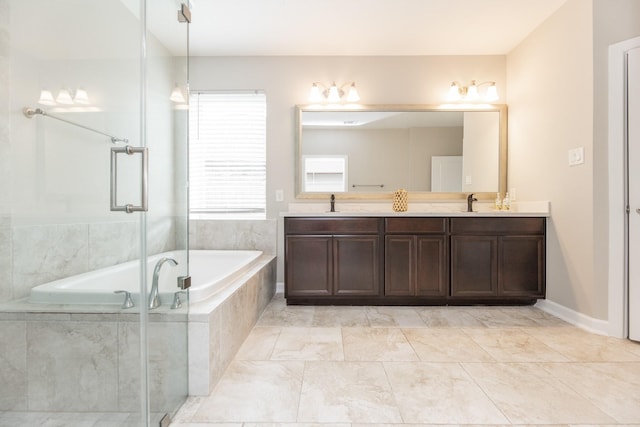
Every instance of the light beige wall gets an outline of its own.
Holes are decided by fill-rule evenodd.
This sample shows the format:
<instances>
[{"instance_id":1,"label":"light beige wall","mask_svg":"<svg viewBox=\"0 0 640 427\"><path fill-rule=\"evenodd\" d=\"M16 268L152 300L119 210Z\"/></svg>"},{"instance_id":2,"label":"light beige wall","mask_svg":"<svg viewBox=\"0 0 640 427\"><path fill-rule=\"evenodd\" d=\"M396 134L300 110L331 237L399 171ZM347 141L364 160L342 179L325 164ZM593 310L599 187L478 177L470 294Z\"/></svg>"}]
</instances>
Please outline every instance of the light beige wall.
<instances>
[{"instance_id":1,"label":"light beige wall","mask_svg":"<svg viewBox=\"0 0 640 427\"><path fill-rule=\"evenodd\" d=\"M547 299L597 319L606 319L607 303L601 299L594 277L593 178L593 29L592 1L568 0L560 9L525 39L507 58L509 121L509 188L517 188L517 198L523 200L551 200L551 217L548 224L547 263ZM568 149L581 146L585 149L585 165L568 167Z\"/></svg>"}]
</instances>

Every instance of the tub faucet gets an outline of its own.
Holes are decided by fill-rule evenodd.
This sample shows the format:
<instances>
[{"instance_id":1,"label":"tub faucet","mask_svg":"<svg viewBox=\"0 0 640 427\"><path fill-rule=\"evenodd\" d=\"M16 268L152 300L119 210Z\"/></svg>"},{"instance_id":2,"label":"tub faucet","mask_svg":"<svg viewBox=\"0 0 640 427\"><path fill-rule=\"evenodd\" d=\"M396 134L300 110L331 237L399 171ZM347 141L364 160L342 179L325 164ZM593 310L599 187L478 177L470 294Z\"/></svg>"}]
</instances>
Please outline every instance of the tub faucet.
<instances>
[{"instance_id":1,"label":"tub faucet","mask_svg":"<svg viewBox=\"0 0 640 427\"><path fill-rule=\"evenodd\" d=\"M477 201L477 198L474 198L474 193L472 193L468 195L467 200L467 212L473 212L473 202Z\"/></svg>"},{"instance_id":2,"label":"tub faucet","mask_svg":"<svg viewBox=\"0 0 640 427\"><path fill-rule=\"evenodd\" d=\"M161 259L156 263L153 275L152 286L149 298L148 309L154 309L160 306L161 304L158 287L159 277L160 271L162 267L165 262L170 262L173 266L177 266L178 262L172 258L165 257Z\"/></svg>"}]
</instances>

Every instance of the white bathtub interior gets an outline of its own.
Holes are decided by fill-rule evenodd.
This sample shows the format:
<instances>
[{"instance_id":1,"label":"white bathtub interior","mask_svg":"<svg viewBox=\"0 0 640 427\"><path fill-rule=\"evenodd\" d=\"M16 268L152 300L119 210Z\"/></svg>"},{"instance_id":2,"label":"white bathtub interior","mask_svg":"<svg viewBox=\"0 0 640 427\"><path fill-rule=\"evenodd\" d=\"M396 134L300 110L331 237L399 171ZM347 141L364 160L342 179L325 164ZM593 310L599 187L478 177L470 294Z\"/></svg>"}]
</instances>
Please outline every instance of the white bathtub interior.
<instances>
[{"instance_id":1,"label":"white bathtub interior","mask_svg":"<svg viewBox=\"0 0 640 427\"><path fill-rule=\"evenodd\" d=\"M138 285L140 273L140 262L136 260L54 281L34 287L30 292L29 302L38 304L93 305L101 305L105 304L122 305L125 296L114 292L122 290L130 293L135 306L140 305L140 290ZM218 292L234 278L246 271L261 255L260 251L193 250L189 251L169 251L149 257L147 263L147 290L151 289L154 267L161 258L173 258L181 265L186 264L189 257L189 273L191 277L191 286L189 290L189 300L193 303L203 301ZM166 263L160 271L158 283L161 302L164 305L172 303L175 293L179 291L178 282L179 272L183 270Z\"/></svg>"}]
</instances>

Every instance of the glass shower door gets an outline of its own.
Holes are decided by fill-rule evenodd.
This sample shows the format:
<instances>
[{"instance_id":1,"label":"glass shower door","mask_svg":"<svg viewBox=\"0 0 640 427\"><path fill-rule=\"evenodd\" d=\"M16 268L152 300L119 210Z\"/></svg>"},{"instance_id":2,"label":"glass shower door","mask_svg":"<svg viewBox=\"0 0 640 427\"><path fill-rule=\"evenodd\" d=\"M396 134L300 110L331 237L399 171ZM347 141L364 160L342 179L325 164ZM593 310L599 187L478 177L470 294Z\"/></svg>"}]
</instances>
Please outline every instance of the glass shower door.
<instances>
[{"instance_id":1,"label":"glass shower door","mask_svg":"<svg viewBox=\"0 0 640 427\"><path fill-rule=\"evenodd\" d=\"M184 18L179 21L179 10L188 16L188 9L174 0L147 1L146 61L146 79L145 131L147 144L151 158L149 170L149 210L147 214L148 250L150 256L168 249L155 245L154 236L167 228L175 238L170 248L177 265L172 267L162 266L160 280L167 279L170 292L162 298L160 307L149 311L148 334L148 361L149 406L153 415L152 420L167 414L172 418L188 395L188 370L187 339L188 289L182 291L176 278L188 276L188 200L187 196L188 104L188 23Z\"/></svg>"},{"instance_id":2,"label":"glass shower door","mask_svg":"<svg viewBox=\"0 0 640 427\"><path fill-rule=\"evenodd\" d=\"M129 426L156 425L167 414L172 415L187 396L187 297L181 293L182 305L176 303L177 277L187 275L186 111L169 99L176 85L186 86L186 51L179 51L179 43L186 43L187 26L177 23L178 2L165 0L0 0L0 165L2 181L0 212L1 261L0 266L0 349L6 362L0 368L0 425L82 425L97 421ZM116 204L139 205L143 198L141 180L144 174L138 151L148 150L148 211L111 212L111 189L117 187ZM91 278L76 290L61 286L54 301L33 300L34 288L80 275ZM149 308L149 294L159 259L175 258L177 267L165 262L158 274L161 306ZM131 146L133 154L117 153L117 179L109 178L113 155L110 148ZM111 275L124 269L130 272L131 280ZM134 307L122 306L126 300L124 290L130 293ZM166 32L175 25L176 33Z\"/></svg>"}]
</instances>

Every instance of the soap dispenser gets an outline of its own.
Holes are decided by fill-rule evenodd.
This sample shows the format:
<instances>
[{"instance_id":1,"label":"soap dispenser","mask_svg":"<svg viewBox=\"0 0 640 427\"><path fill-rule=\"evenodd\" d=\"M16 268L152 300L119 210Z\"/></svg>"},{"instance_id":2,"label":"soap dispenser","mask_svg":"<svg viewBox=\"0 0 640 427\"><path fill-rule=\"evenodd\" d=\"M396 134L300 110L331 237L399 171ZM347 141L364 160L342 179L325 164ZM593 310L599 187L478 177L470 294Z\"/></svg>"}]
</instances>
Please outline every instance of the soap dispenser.
<instances>
[{"instance_id":1,"label":"soap dispenser","mask_svg":"<svg viewBox=\"0 0 640 427\"><path fill-rule=\"evenodd\" d=\"M502 208L502 199L500 193L498 192L496 196L495 203L495 210L501 210Z\"/></svg>"},{"instance_id":2,"label":"soap dispenser","mask_svg":"<svg viewBox=\"0 0 640 427\"><path fill-rule=\"evenodd\" d=\"M505 194L505 198L503 199L502 208L504 210L510 210L510 201L509 194L508 192Z\"/></svg>"}]
</instances>

